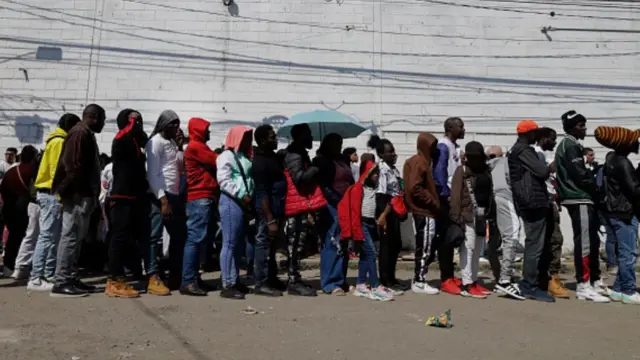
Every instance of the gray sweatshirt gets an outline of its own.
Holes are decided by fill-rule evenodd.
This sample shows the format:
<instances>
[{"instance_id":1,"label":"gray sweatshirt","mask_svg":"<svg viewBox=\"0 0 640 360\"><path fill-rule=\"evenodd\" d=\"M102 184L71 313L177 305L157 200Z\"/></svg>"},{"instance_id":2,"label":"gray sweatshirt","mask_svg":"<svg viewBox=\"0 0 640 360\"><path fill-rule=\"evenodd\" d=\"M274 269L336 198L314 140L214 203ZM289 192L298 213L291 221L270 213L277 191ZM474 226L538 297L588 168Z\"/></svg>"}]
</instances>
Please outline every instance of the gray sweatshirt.
<instances>
[{"instance_id":1,"label":"gray sweatshirt","mask_svg":"<svg viewBox=\"0 0 640 360\"><path fill-rule=\"evenodd\" d=\"M495 196L499 196L508 200L512 200L512 192L509 183L509 178L508 161L507 157L499 157L487 161L491 171Z\"/></svg>"}]
</instances>

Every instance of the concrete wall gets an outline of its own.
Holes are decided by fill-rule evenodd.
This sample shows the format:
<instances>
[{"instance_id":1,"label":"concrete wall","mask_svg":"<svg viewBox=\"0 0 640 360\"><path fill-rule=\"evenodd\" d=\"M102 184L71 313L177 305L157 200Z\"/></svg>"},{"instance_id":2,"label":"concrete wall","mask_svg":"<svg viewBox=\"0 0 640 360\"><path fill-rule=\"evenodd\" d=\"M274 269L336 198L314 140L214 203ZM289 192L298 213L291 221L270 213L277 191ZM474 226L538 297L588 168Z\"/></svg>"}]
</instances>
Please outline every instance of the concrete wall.
<instances>
[{"instance_id":1,"label":"concrete wall","mask_svg":"<svg viewBox=\"0 0 640 360\"><path fill-rule=\"evenodd\" d=\"M0 0L0 147L39 144L65 111L79 112L87 103L97 102L106 108L110 122L98 138L102 150L108 152L115 129L114 118L119 110L128 106L141 111L150 130L158 114L167 107L176 110L184 120L197 115L214 121L212 145L220 144L228 127L238 123L258 124L266 117L334 107L384 132L396 143L402 159L412 153L417 131L441 131L444 118L454 115L464 118L469 139L506 146L511 145L516 121L527 117L560 130L559 116L568 109L576 109L590 118L589 128L602 124L636 126L639 107L640 7L632 1L352 0L241 0L227 9L221 1L117 0ZM573 28L575 30L541 33L542 27ZM364 150L365 137L349 142Z\"/></svg>"}]
</instances>

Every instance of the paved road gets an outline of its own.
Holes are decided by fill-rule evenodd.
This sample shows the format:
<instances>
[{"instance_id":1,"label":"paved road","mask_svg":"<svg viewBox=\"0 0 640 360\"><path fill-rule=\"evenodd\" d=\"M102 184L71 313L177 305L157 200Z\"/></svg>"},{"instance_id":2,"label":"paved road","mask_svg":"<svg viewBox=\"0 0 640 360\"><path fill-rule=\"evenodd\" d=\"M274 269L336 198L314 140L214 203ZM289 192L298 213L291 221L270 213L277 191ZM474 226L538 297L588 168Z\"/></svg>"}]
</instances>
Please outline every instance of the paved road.
<instances>
[{"instance_id":1,"label":"paved road","mask_svg":"<svg viewBox=\"0 0 640 360\"><path fill-rule=\"evenodd\" d=\"M142 359L163 360L324 359L430 359L578 359L583 358L640 359L640 345L638 338L640 306L586 303L576 300L565 300L552 304L513 301L493 296L483 301L445 295L427 296L408 294L391 303L378 303L350 296L340 298L322 295L315 299L286 297L272 299L253 296L244 301L223 300L215 293L206 298L190 298L178 295L164 298L145 296L135 300L106 298L102 293L81 299L52 299L46 294L30 294L2 279L0 283L0 359L20 360L46 359ZM423 325L426 318L444 311L452 308L454 328L450 329L427 328ZM260 312L255 315L246 315L242 312L249 305ZM317 278L317 272L309 272L304 276ZM401 278L409 278L409 272L403 272Z\"/></svg>"}]
</instances>

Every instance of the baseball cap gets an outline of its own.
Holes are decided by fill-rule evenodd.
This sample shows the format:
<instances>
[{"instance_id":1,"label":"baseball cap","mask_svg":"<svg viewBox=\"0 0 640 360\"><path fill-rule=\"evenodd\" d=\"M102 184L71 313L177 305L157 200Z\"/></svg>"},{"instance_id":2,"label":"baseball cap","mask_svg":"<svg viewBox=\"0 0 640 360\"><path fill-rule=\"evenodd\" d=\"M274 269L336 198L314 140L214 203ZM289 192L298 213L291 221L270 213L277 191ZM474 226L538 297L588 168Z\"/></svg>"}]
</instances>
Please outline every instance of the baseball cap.
<instances>
[{"instance_id":1,"label":"baseball cap","mask_svg":"<svg viewBox=\"0 0 640 360\"><path fill-rule=\"evenodd\" d=\"M535 130L539 129L538 125L535 121L531 120L523 120L518 123L517 128L517 132L518 134L522 134Z\"/></svg>"}]
</instances>

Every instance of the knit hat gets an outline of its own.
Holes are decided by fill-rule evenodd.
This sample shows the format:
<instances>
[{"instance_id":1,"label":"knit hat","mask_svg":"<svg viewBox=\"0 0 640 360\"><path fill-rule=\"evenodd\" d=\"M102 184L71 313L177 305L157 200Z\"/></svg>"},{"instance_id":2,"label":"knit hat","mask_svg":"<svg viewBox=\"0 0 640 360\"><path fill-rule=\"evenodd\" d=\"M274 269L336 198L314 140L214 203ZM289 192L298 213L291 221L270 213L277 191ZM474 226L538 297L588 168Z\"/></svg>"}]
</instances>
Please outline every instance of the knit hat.
<instances>
[{"instance_id":1,"label":"knit hat","mask_svg":"<svg viewBox=\"0 0 640 360\"><path fill-rule=\"evenodd\" d=\"M640 130L633 131L627 128L622 127L600 126L595 129L594 135L596 140L602 145L610 149L616 149L625 146L630 146L637 142L640 137Z\"/></svg>"},{"instance_id":2,"label":"knit hat","mask_svg":"<svg viewBox=\"0 0 640 360\"><path fill-rule=\"evenodd\" d=\"M570 110L562 115L562 118L561 116L564 131L567 131L575 127L578 123L582 122L586 123L587 119L581 114L578 113L574 110Z\"/></svg>"}]
</instances>

